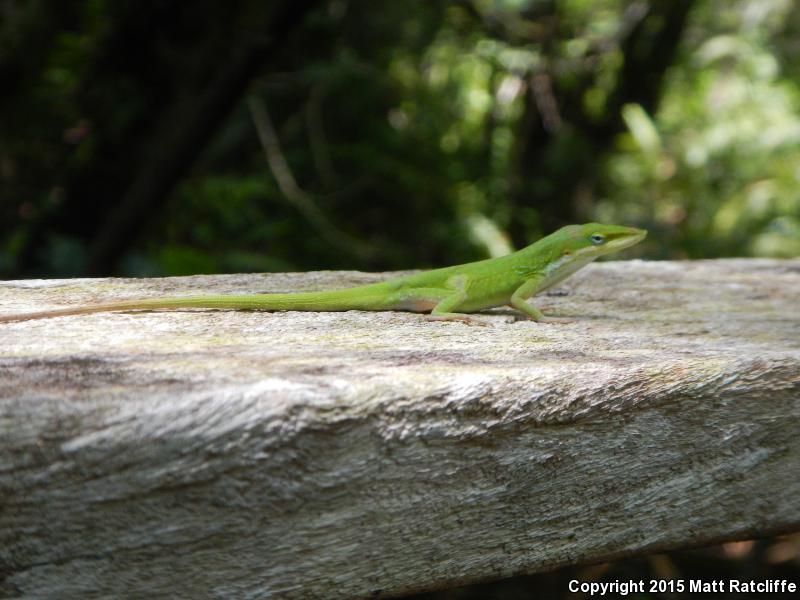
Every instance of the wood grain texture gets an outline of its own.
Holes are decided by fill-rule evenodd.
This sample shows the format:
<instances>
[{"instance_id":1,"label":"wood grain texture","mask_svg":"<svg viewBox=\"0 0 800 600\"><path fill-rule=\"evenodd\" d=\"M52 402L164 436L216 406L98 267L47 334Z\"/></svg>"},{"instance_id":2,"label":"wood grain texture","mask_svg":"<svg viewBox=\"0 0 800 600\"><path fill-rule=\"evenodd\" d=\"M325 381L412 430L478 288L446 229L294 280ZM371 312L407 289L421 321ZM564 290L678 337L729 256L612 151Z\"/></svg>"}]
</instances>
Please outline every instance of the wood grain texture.
<instances>
[{"instance_id":1,"label":"wood grain texture","mask_svg":"<svg viewBox=\"0 0 800 600\"><path fill-rule=\"evenodd\" d=\"M200 310L104 314L7 324L0 329L0 597L360 598L386 596L642 552L800 529L800 261L723 260L685 263L609 262L590 266L537 302L549 314L577 317L571 324L536 324L500 310L486 316L493 327L427 321L411 313L268 313ZM315 273L296 275L248 275L139 280L0 281L0 313L163 294L224 293L303 290L376 281L383 276L352 273Z\"/></svg>"}]
</instances>

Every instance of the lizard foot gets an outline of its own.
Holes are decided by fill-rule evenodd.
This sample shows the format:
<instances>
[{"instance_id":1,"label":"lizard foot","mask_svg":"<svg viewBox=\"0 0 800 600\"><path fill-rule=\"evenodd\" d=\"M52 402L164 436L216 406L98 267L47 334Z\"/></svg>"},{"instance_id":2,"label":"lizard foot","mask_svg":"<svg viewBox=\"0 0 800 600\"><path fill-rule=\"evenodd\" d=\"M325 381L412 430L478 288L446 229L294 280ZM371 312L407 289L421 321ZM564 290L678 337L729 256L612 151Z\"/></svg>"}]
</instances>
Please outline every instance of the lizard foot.
<instances>
[{"instance_id":1,"label":"lizard foot","mask_svg":"<svg viewBox=\"0 0 800 600\"><path fill-rule=\"evenodd\" d=\"M484 326L484 327L491 326L488 322L479 318L469 316L465 314L451 313L452 314L432 315L425 315L425 319L428 321L460 321L471 325Z\"/></svg>"}]
</instances>

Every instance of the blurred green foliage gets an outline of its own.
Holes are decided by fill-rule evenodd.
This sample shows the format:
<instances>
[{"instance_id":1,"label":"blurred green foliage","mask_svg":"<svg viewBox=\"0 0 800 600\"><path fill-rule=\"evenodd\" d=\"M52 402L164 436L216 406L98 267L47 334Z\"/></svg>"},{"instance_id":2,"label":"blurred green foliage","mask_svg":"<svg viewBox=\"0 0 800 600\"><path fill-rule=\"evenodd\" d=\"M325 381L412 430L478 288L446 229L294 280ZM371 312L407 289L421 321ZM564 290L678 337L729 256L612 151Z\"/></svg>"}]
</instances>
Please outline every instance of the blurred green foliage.
<instances>
[{"instance_id":1,"label":"blurred green foliage","mask_svg":"<svg viewBox=\"0 0 800 600\"><path fill-rule=\"evenodd\" d=\"M347 0L219 3L203 0L191 5L153 0L95 0L60 4L38 1L6 0L0 6L0 77L8 83L0 94L0 276L149 275L329 268L388 269L443 265L504 253L566 223L595 220L647 227L652 235L628 257L800 256L800 45L797 41L800 5L790 0L487 0L402 2Z\"/></svg>"},{"instance_id":2,"label":"blurred green foliage","mask_svg":"<svg viewBox=\"0 0 800 600\"><path fill-rule=\"evenodd\" d=\"M637 218L652 223L661 238L657 255L668 257L764 256L783 257L800 256L800 90L795 79L781 68L782 57L775 53L775 40L785 33L785 19L798 7L790 2L719 2L706 3L694 13L693 29L688 32L684 59L670 72L659 111L650 116L634 105L626 106L623 115L628 128L606 159L604 192L596 207L599 219Z\"/></svg>"}]
</instances>

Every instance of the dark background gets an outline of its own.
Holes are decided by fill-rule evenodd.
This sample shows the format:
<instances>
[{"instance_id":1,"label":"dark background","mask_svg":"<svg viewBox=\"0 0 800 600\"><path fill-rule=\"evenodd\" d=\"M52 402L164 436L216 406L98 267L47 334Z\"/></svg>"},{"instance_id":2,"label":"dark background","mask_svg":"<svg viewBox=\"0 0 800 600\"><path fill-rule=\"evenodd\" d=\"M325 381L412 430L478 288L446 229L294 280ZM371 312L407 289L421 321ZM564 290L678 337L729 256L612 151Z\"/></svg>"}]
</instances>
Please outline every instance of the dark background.
<instances>
[{"instance_id":1,"label":"dark background","mask_svg":"<svg viewBox=\"0 0 800 600\"><path fill-rule=\"evenodd\" d=\"M149 276L207 273L325 269L384 270L440 266L503 254L565 224L595 220L648 228L650 237L625 255L659 259L800 255L800 3L789 0L264 0L240 1L94 0L88 1L0 0L0 278L106 275ZM738 572L799 578L798 538L787 538L559 571L485 587L456 590L425 598L529 598L536 589L563 598L568 578L647 578L671 573L684 577L735 576Z\"/></svg>"},{"instance_id":2,"label":"dark background","mask_svg":"<svg viewBox=\"0 0 800 600\"><path fill-rule=\"evenodd\" d=\"M652 235L628 255L654 259L732 256L797 256L800 252L800 37L800 5L789 0L402 0L306 0L238 1L96 0L88 1L0 0L0 278L342 269L382 270L438 266L505 253L565 224L593 220L647 227Z\"/></svg>"}]
</instances>

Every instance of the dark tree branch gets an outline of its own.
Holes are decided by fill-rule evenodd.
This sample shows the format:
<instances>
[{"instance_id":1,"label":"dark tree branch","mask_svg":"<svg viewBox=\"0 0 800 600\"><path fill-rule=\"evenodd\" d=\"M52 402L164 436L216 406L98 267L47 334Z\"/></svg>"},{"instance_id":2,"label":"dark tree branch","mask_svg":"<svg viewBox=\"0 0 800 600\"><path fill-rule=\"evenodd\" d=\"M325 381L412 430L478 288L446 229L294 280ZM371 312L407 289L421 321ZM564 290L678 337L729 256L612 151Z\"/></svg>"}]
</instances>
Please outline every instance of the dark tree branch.
<instances>
[{"instance_id":1,"label":"dark tree branch","mask_svg":"<svg viewBox=\"0 0 800 600\"><path fill-rule=\"evenodd\" d=\"M303 216L322 238L334 247L364 258L374 254L373 248L336 227L319 207L314 197L299 186L281 148L280 142L265 102L253 94L247 101L267 163L283 195Z\"/></svg>"},{"instance_id":2,"label":"dark tree branch","mask_svg":"<svg viewBox=\"0 0 800 600\"><path fill-rule=\"evenodd\" d=\"M247 86L270 56L316 4L319 0L292 0L284 3L272 22L268 38L247 40L237 49L231 60L201 95L183 107L187 110L153 147L160 149L151 156L114 210L109 214L91 245L87 271L93 275L111 272L121 256L137 236L152 214L190 167L208 141L246 91Z\"/></svg>"},{"instance_id":3,"label":"dark tree branch","mask_svg":"<svg viewBox=\"0 0 800 600\"><path fill-rule=\"evenodd\" d=\"M607 139L622 129L621 109L624 104L632 102L638 103L650 113L656 110L666 72L673 62L686 25L689 12L695 0L652 0L648 11L645 16L637 20L627 36L622 41L621 49L625 59L614 90L609 96L604 113L607 117L602 126L606 129L597 133Z\"/></svg>"},{"instance_id":4,"label":"dark tree branch","mask_svg":"<svg viewBox=\"0 0 800 600\"><path fill-rule=\"evenodd\" d=\"M619 47L624 57L624 63L600 115L589 114L585 107L584 96L596 83L596 59L589 61L587 70L577 85L565 86L554 72L536 74L537 78L547 77L552 84L552 99L543 103L542 86L530 86L518 135L516 169L511 178L514 183L515 211L532 208L542 215L541 229L551 230L570 222L580 221L586 217L582 208L588 202L578 202L578 196L584 197L593 187L600 158L624 126L621 116L621 108L625 103L637 102L650 112L656 111L665 74L673 61L694 0L653 0L633 3L626 11L614 40L608 40L608 48L599 42L594 42L590 55L607 52ZM527 243L524 225L517 219L512 225L512 236L518 246ZM553 128L553 106L558 108L561 127Z\"/></svg>"}]
</instances>

